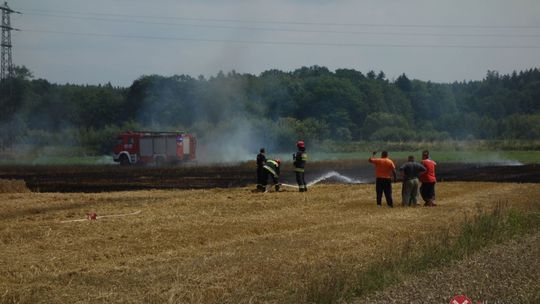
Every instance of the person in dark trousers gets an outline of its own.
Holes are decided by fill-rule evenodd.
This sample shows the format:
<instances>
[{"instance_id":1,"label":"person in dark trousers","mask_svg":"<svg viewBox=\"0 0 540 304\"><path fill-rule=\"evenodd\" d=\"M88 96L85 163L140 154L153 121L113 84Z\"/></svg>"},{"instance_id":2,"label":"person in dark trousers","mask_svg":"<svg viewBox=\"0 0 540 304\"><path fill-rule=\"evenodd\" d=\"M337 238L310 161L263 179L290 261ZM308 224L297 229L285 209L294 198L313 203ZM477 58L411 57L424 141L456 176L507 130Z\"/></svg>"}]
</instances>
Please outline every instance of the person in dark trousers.
<instances>
[{"instance_id":1,"label":"person in dark trousers","mask_svg":"<svg viewBox=\"0 0 540 304\"><path fill-rule=\"evenodd\" d=\"M372 156L367 160L371 163L374 164L375 168L376 178L376 194L377 206L381 207L382 201L382 197L383 193L384 193L388 207L393 207L392 190L392 176L395 183L396 179L396 174L394 162L388 158L388 151L382 151L381 158L375 158L376 152L375 150Z\"/></svg>"},{"instance_id":2,"label":"person in dark trousers","mask_svg":"<svg viewBox=\"0 0 540 304\"><path fill-rule=\"evenodd\" d=\"M426 168L414 160L414 156L408 156L408 162L402 165L399 170L402 174L403 179L402 190L402 206L410 206L417 207L417 200L419 183L418 176L422 173L426 171Z\"/></svg>"},{"instance_id":3,"label":"person in dark trousers","mask_svg":"<svg viewBox=\"0 0 540 304\"><path fill-rule=\"evenodd\" d=\"M279 159L275 160L270 159L265 161L265 163L263 167L263 174L262 185L266 193L267 189L268 178L271 177L276 192L278 192L280 188L279 180L280 168L280 163L281 163Z\"/></svg>"},{"instance_id":4,"label":"person in dark trousers","mask_svg":"<svg viewBox=\"0 0 540 304\"><path fill-rule=\"evenodd\" d=\"M307 186L305 180L305 166L307 159L307 155L305 151L305 145L304 141L298 141L297 144L298 151L293 155L293 159L294 169L298 186L300 192L307 192Z\"/></svg>"},{"instance_id":5,"label":"person in dark trousers","mask_svg":"<svg viewBox=\"0 0 540 304\"><path fill-rule=\"evenodd\" d=\"M435 198L435 187L436 181L435 168L437 164L432 160L430 158L429 151L425 149L422 153L422 159L421 163L427 170L422 174L419 177L421 184L420 189L420 193L425 203L424 206L429 207L437 206L434 202Z\"/></svg>"},{"instance_id":6,"label":"person in dark trousers","mask_svg":"<svg viewBox=\"0 0 540 304\"><path fill-rule=\"evenodd\" d=\"M265 187L263 186L264 168L263 168L266 162L265 149L266 148L261 148L259 153L256 158L257 170L257 190L263 192L261 191L265 191Z\"/></svg>"}]
</instances>

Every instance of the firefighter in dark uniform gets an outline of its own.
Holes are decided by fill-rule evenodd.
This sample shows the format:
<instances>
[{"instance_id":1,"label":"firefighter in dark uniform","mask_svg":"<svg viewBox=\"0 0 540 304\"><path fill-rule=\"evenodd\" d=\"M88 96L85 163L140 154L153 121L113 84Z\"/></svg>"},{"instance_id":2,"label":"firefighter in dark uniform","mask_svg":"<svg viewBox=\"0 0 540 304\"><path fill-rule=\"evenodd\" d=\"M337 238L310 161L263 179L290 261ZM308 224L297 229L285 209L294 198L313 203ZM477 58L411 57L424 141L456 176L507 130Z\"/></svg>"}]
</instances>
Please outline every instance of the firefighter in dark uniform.
<instances>
[{"instance_id":1,"label":"firefighter in dark uniform","mask_svg":"<svg viewBox=\"0 0 540 304\"><path fill-rule=\"evenodd\" d=\"M304 176L305 170L305 166L307 159L307 155L305 151L305 146L304 141L298 141L297 144L298 150L294 155L293 153L294 169L297 183L298 183L300 193L301 192L307 192L307 187Z\"/></svg>"},{"instance_id":2,"label":"firefighter in dark uniform","mask_svg":"<svg viewBox=\"0 0 540 304\"><path fill-rule=\"evenodd\" d=\"M257 166L257 190L260 191L265 191L265 187L263 185L264 170L263 166L264 166L266 162L265 149L261 147L260 152L257 156L256 160Z\"/></svg>"},{"instance_id":3,"label":"firefighter in dark uniform","mask_svg":"<svg viewBox=\"0 0 540 304\"><path fill-rule=\"evenodd\" d=\"M266 191L268 178L269 176L272 178L273 184L275 187L275 192L279 191L280 187L279 181L280 167L280 163L281 163L279 159L275 160L270 159L265 161L265 163L263 167L263 174L262 185L264 190Z\"/></svg>"}]
</instances>

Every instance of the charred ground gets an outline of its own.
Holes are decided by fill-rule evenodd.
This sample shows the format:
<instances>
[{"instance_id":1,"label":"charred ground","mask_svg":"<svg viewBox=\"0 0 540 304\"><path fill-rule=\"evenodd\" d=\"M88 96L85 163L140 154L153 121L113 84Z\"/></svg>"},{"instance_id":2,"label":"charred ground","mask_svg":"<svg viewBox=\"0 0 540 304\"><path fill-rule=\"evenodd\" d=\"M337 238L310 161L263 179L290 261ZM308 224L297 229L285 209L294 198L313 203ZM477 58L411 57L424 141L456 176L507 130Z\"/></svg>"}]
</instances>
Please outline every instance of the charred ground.
<instances>
[{"instance_id":1,"label":"charred ground","mask_svg":"<svg viewBox=\"0 0 540 304\"><path fill-rule=\"evenodd\" d=\"M42 192L99 192L150 189L191 189L243 187L255 183L255 163L243 163L234 165L194 166L180 167L124 167L111 165L103 166L0 166L0 179L9 179L24 180L27 186L31 191ZM540 183L540 166L536 164L513 166L492 164L442 163L437 168L437 176L440 181L475 181ZM363 182L373 182L373 167L365 161L322 161L310 163L305 179L310 182L329 172L334 171L344 176ZM285 164L282 170L282 182L294 184L294 176L291 164ZM339 183L337 179L331 177L322 181L326 183Z\"/></svg>"}]
</instances>

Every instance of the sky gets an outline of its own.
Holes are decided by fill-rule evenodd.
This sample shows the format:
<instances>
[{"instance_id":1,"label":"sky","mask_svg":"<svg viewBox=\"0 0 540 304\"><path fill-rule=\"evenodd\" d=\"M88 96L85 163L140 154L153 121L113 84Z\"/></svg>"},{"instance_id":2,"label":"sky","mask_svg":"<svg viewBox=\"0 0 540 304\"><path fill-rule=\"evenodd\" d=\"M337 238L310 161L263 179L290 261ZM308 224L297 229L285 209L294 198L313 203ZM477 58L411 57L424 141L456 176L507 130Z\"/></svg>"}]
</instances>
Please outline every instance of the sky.
<instances>
[{"instance_id":1,"label":"sky","mask_svg":"<svg viewBox=\"0 0 540 304\"><path fill-rule=\"evenodd\" d=\"M116 86L128 86L142 75L156 74L166 76L185 74L195 77L216 75L219 71L258 74L271 68L289 72L304 66L324 66L333 71L342 68L353 69L366 73L371 70L383 71L391 81L404 73L410 78L436 82L447 82L483 79L488 70L505 74L540 66L540 0L334 0L196 0L9 0L7 5L23 14L11 14L11 25L21 31L12 32L13 64L27 66L35 76L55 83L96 84L110 83Z\"/></svg>"}]
</instances>

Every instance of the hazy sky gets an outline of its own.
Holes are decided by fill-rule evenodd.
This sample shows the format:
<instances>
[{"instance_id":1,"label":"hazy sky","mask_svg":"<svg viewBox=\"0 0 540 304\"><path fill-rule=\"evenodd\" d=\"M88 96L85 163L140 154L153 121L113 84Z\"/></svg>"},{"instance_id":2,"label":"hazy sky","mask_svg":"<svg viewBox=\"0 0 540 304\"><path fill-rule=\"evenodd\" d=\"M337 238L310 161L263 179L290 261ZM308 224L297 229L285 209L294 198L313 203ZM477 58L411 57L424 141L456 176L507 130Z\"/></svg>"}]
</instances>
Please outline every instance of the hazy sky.
<instances>
[{"instance_id":1,"label":"hazy sky","mask_svg":"<svg viewBox=\"0 0 540 304\"><path fill-rule=\"evenodd\" d=\"M221 70L257 74L270 69L290 71L303 66L320 65L331 69L350 68L365 72L383 70L390 80L405 72L411 78L441 82L482 79L488 69L506 73L540 66L540 0L338 0L334 1L314 0L154 0L9 0L8 5L24 15L12 15L12 26L23 30L12 34L14 64L27 66L36 77L59 83L93 84L110 82L114 85L128 86L141 75L158 74L167 76L181 74L211 76Z\"/></svg>"}]
</instances>

